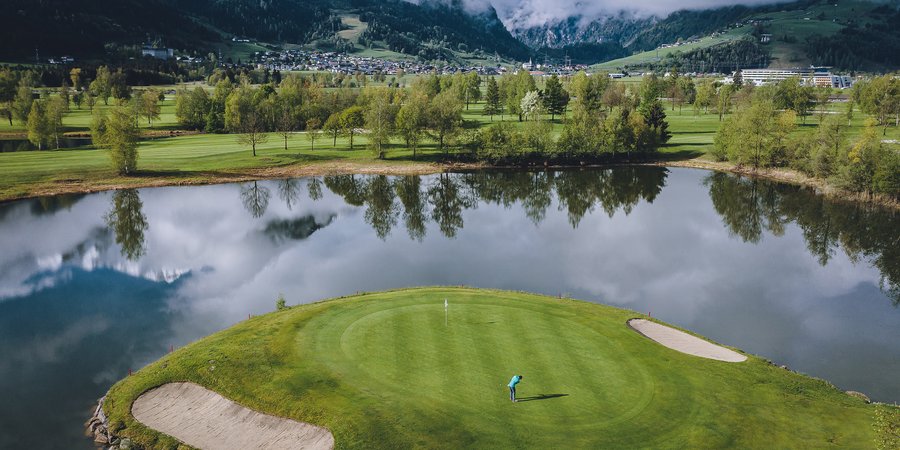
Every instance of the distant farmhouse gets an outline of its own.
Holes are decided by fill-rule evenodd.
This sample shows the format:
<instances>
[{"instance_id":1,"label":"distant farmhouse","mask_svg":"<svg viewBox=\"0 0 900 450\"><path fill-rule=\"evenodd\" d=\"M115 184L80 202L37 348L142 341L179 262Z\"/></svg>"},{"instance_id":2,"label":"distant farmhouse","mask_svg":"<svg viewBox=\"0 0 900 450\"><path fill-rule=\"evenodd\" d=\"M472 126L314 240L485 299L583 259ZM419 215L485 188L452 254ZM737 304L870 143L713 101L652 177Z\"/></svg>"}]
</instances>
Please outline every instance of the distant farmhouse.
<instances>
[{"instance_id":1,"label":"distant farmhouse","mask_svg":"<svg viewBox=\"0 0 900 450\"><path fill-rule=\"evenodd\" d=\"M174 57L174 52L172 48L155 47L149 46L144 46L142 49L142 56L149 56L154 58L163 60L167 60Z\"/></svg>"}]
</instances>

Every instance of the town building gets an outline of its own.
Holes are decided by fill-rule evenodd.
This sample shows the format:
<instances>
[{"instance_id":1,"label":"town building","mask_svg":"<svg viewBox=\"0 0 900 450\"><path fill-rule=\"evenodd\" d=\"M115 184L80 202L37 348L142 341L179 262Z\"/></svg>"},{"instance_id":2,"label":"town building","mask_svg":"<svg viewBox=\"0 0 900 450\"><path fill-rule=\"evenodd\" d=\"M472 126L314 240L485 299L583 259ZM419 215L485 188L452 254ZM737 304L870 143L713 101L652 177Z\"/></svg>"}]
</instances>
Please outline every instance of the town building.
<instances>
[{"instance_id":1,"label":"town building","mask_svg":"<svg viewBox=\"0 0 900 450\"><path fill-rule=\"evenodd\" d=\"M174 57L174 53L173 49L169 48L155 47L147 46L142 47L142 56L149 56L154 58L163 60L167 60Z\"/></svg>"},{"instance_id":2,"label":"town building","mask_svg":"<svg viewBox=\"0 0 900 450\"><path fill-rule=\"evenodd\" d=\"M758 86L766 84L778 83L789 78L800 78L803 83L810 86L839 88L843 89L851 87L853 82L852 78L848 76L836 75L831 72L829 67L810 67L808 68L776 69L775 68L755 69L745 69L741 70L742 79L744 83L751 83Z\"/></svg>"}]
</instances>

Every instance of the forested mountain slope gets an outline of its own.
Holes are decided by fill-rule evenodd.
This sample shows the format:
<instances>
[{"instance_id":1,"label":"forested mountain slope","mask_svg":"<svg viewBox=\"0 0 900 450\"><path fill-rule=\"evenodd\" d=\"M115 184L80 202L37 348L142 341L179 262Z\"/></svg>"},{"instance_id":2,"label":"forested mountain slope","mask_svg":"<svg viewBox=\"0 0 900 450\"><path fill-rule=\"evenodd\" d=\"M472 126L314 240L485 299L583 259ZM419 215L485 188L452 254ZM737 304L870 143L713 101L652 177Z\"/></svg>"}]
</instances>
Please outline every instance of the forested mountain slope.
<instances>
[{"instance_id":1,"label":"forested mountain slope","mask_svg":"<svg viewBox=\"0 0 900 450\"><path fill-rule=\"evenodd\" d=\"M393 49L417 56L426 45L450 48L480 49L487 53L514 58L528 57L529 49L511 36L491 9L479 14L467 14L460 3L432 1L415 4L397 0L5 0L0 8L0 58L18 60L33 57L37 48L42 55L104 56L106 45L137 45L148 40L161 40L167 46L178 49L206 51L214 44L238 36L266 42L304 44L321 38L333 38L342 27L340 16L353 12L372 24L369 38L373 41L383 41Z\"/></svg>"}]
</instances>

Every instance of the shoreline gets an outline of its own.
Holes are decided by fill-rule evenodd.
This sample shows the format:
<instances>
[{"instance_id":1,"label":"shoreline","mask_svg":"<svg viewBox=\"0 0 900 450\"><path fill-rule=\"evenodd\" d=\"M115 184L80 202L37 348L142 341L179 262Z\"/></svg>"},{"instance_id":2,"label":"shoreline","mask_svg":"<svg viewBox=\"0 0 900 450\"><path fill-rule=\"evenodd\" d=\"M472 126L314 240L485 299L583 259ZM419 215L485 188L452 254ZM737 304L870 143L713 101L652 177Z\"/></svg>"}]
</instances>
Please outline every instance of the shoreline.
<instances>
[{"instance_id":1,"label":"shoreline","mask_svg":"<svg viewBox=\"0 0 900 450\"><path fill-rule=\"evenodd\" d=\"M483 163L435 163L425 162L399 163L388 161L376 161L364 163L335 161L303 165L295 165L257 169L249 169L239 172L217 172L202 174L198 177L146 176L137 175L126 179L132 182L126 183L114 181L72 180L39 184L24 195L0 196L0 204L41 197L71 194L88 194L114 190L177 186L199 186L302 177L344 175L387 175L392 176L417 175L498 169L503 170L547 170L592 169L630 165L643 166L690 168L729 173L812 188L819 194L831 200L881 207L900 211L900 201L881 195L868 196L839 189L820 179L810 177L791 169L781 168L759 169L742 167L726 162L717 162L696 158L687 160L632 162L578 165L516 166L495 166Z\"/></svg>"}]
</instances>

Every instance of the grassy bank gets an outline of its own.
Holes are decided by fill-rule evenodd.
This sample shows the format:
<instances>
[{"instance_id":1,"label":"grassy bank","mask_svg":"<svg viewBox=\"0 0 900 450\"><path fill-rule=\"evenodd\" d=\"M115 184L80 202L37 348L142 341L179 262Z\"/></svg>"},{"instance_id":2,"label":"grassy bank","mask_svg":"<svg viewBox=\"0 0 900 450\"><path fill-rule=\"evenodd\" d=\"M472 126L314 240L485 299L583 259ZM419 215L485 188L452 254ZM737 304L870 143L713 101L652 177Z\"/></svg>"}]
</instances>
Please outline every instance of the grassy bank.
<instances>
[{"instance_id":1,"label":"grassy bank","mask_svg":"<svg viewBox=\"0 0 900 450\"><path fill-rule=\"evenodd\" d=\"M114 385L104 404L113 430L151 448L173 448L175 441L142 426L130 416L130 404L146 390L170 381L193 381L259 411L325 426L333 432L338 448L475 447L479 448L548 447L660 448L867 448L875 445L874 407L839 391L826 382L786 371L754 356L744 363L725 363L682 354L652 342L625 326L636 313L591 303L519 293L458 288L424 288L364 295L301 306L251 319L174 352ZM518 397L530 400L511 405L504 385L515 372L525 375ZM449 300L449 313L445 319L444 300Z\"/></svg>"}]
</instances>

